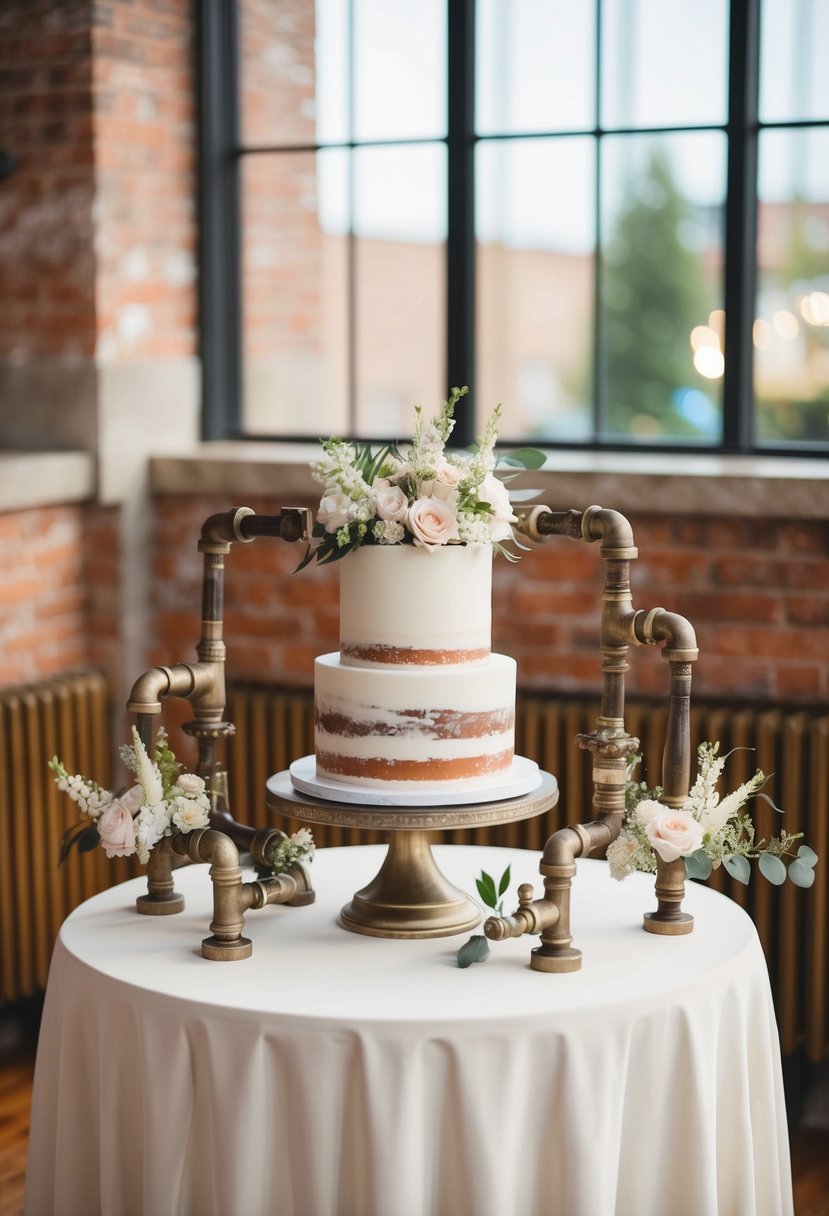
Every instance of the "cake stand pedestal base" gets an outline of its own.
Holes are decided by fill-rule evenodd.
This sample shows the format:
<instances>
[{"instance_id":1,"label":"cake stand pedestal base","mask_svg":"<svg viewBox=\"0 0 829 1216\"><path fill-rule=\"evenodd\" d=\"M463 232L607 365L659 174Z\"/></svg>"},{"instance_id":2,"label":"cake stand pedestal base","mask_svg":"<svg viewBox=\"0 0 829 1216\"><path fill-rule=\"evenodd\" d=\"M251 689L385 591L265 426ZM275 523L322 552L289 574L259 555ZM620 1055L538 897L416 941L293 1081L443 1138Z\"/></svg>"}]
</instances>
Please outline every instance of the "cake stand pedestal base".
<instances>
[{"instance_id":1,"label":"cake stand pedestal base","mask_svg":"<svg viewBox=\"0 0 829 1216\"><path fill-rule=\"evenodd\" d=\"M453 935L470 931L481 921L481 913L477 905L449 882L438 868L433 856L428 832L412 830L391 833L387 855L380 870L372 882L355 894L352 901L341 910L339 921L342 926L354 932L383 937L428 938Z\"/></svg>"},{"instance_id":2,"label":"cake stand pedestal base","mask_svg":"<svg viewBox=\"0 0 829 1216\"><path fill-rule=\"evenodd\" d=\"M556 778L541 771L537 788L522 797L448 808L381 805L371 806L313 798L294 789L289 770L268 779L266 801L271 811L306 822L389 831L388 852L378 873L368 885L357 892L340 913L339 922L342 927L356 933L386 938L428 938L467 933L479 923L482 914L476 903L452 885L440 871L432 853L430 835L434 831L505 823L535 816L550 810L559 799Z\"/></svg>"}]
</instances>

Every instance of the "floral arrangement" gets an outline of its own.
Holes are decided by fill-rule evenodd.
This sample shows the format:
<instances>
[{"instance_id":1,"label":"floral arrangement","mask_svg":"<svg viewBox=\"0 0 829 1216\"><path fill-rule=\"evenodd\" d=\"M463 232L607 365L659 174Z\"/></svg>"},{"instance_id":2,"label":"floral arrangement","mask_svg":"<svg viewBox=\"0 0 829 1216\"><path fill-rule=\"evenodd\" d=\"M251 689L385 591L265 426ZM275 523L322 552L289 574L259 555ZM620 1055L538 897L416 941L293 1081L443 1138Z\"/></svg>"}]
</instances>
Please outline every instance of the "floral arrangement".
<instances>
[{"instance_id":1,"label":"floral arrangement","mask_svg":"<svg viewBox=\"0 0 829 1216\"><path fill-rule=\"evenodd\" d=\"M320 563L332 561L363 545L418 545L432 551L449 544L490 543L512 561L517 556L503 547L503 542L515 542L511 525L516 522L506 484L515 474L497 478L495 448L501 406L495 408L473 452L450 451L446 448L455 424L454 409L469 388L453 388L437 415L426 422L417 406L413 442L406 450L391 442L375 452L371 447L332 438L322 442L323 458L311 466L314 478L324 487L312 534L317 543L309 548L298 570L315 560ZM521 469L538 468L544 463L544 454L533 449L522 449L499 458L505 463ZM524 490L525 498L535 494Z\"/></svg>"},{"instance_id":2,"label":"floral arrangement","mask_svg":"<svg viewBox=\"0 0 829 1216\"><path fill-rule=\"evenodd\" d=\"M211 807L204 780L195 774L184 772L168 745L164 729L158 730L153 760L149 756L137 731L133 726L132 744L121 747L121 759L138 780L131 788L118 795L79 775L70 775L56 755L47 765L56 773L55 782L78 806L83 818L64 832L60 856L62 863L74 845L83 853L101 844L108 857L137 855L145 865L152 849L159 840L178 831L185 833L208 826Z\"/></svg>"},{"instance_id":3,"label":"floral arrangement","mask_svg":"<svg viewBox=\"0 0 829 1216\"><path fill-rule=\"evenodd\" d=\"M747 884L751 873L750 862L755 859L764 878L779 886L788 878L796 885L809 888L814 881L814 867L819 858L807 845L800 845L795 855L790 850L803 833L782 833L767 840L756 841L753 822L745 809L748 800L759 795L779 810L762 790L767 778L761 770L735 790L721 799L716 787L728 757L719 754L719 742L703 743L698 748L699 766L697 776L683 808L671 809L659 801L661 789L649 790L644 783L632 780L637 757L631 761L626 794L627 807L620 836L606 849L611 876L620 881L635 870L655 873L658 856L667 863L683 857L689 878L705 880L722 864L731 876Z\"/></svg>"},{"instance_id":4,"label":"floral arrangement","mask_svg":"<svg viewBox=\"0 0 829 1216\"><path fill-rule=\"evenodd\" d=\"M294 866L304 861L312 862L315 851L315 844L311 831L306 828L300 828L289 837L282 838L269 853L267 859L270 873L278 875L287 872Z\"/></svg>"}]
</instances>

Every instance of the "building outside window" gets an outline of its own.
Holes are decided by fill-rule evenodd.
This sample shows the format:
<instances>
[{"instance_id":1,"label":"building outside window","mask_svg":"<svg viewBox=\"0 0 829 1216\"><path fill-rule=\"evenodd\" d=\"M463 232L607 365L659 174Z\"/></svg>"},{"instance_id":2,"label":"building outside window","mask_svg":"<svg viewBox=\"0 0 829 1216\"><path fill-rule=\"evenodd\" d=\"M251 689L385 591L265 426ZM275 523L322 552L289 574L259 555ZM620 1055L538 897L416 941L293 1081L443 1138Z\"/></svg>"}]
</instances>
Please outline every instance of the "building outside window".
<instances>
[{"instance_id":1,"label":"building outside window","mask_svg":"<svg viewBox=\"0 0 829 1216\"><path fill-rule=\"evenodd\" d=\"M496 401L503 402L502 436L560 446L687 448L718 451L829 451L829 78L820 66L829 48L829 7L814 0L591 0L315 0L242 0L234 5L203 3L203 323L208 436L313 437L334 433L385 439L410 433L412 405L436 406L452 382L472 385L468 440Z\"/></svg>"}]
</instances>

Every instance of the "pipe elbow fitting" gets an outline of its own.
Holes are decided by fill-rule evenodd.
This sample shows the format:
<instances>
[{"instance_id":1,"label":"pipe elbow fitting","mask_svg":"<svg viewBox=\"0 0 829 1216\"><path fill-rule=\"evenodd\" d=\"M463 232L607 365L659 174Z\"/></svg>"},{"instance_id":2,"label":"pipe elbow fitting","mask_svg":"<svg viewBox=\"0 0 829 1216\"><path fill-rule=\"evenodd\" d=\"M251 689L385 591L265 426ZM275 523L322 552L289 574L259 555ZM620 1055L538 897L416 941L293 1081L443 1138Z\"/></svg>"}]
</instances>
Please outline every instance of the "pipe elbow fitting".
<instances>
[{"instance_id":1,"label":"pipe elbow fitting","mask_svg":"<svg viewBox=\"0 0 829 1216\"><path fill-rule=\"evenodd\" d=\"M239 507L209 516L202 526L198 547L199 552L228 553L232 542L250 543L254 538L243 534L241 530L242 520L256 513L249 507Z\"/></svg>"},{"instance_id":2,"label":"pipe elbow fitting","mask_svg":"<svg viewBox=\"0 0 829 1216\"><path fill-rule=\"evenodd\" d=\"M572 875L576 874L575 858L581 855L584 850L585 842L580 829L568 826L560 829L548 838L543 851L540 867L542 873L555 872L562 875Z\"/></svg>"},{"instance_id":3,"label":"pipe elbow fitting","mask_svg":"<svg viewBox=\"0 0 829 1216\"><path fill-rule=\"evenodd\" d=\"M582 534L584 539L589 542L600 540L602 557L620 560L631 560L637 558L638 551L635 545L632 528L627 518L617 511L593 504L584 511L582 519Z\"/></svg>"},{"instance_id":4,"label":"pipe elbow fitting","mask_svg":"<svg viewBox=\"0 0 829 1216\"><path fill-rule=\"evenodd\" d=\"M647 613L643 611L638 612L634 621L634 631L638 640L645 644L665 643L664 656L671 660L681 662L694 662L699 654L695 632L690 622L682 616L659 607Z\"/></svg>"},{"instance_id":5,"label":"pipe elbow fitting","mask_svg":"<svg viewBox=\"0 0 829 1216\"><path fill-rule=\"evenodd\" d=\"M168 695L171 684L172 674L170 668L158 666L144 672L133 684L127 703L127 711L136 714L159 714L161 710L161 697Z\"/></svg>"}]
</instances>

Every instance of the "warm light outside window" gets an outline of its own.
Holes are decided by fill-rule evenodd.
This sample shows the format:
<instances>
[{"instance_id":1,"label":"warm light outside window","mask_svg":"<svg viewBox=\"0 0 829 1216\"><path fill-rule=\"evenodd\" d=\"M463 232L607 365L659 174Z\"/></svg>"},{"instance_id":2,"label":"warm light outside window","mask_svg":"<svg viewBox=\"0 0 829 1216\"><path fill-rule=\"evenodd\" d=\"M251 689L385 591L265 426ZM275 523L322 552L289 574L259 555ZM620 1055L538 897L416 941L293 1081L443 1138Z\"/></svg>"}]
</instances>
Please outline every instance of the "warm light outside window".
<instances>
[{"instance_id":1,"label":"warm light outside window","mask_svg":"<svg viewBox=\"0 0 829 1216\"><path fill-rule=\"evenodd\" d=\"M239 352L239 433L303 438L336 433L382 438L410 432L412 405L434 406L445 396L458 326L448 296L475 322L463 369L479 419L502 401L504 437L556 444L682 446L739 450L829 444L829 78L822 69L829 51L829 7L806 0L742 3L743 29L724 0L677 4L656 0L602 0L574 5L528 0L239 0L238 12ZM752 15L760 17L755 44L758 90L753 99L733 44L735 31L750 39ZM469 225L451 219L451 190L460 162L470 193ZM460 73L471 97L463 131L449 97ZM757 227L756 246L733 236L747 230L729 210L739 205ZM453 261L453 247L468 240L472 256ZM461 8L470 18L459 35L450 28Z\"/></svg>"}]
</instances>

